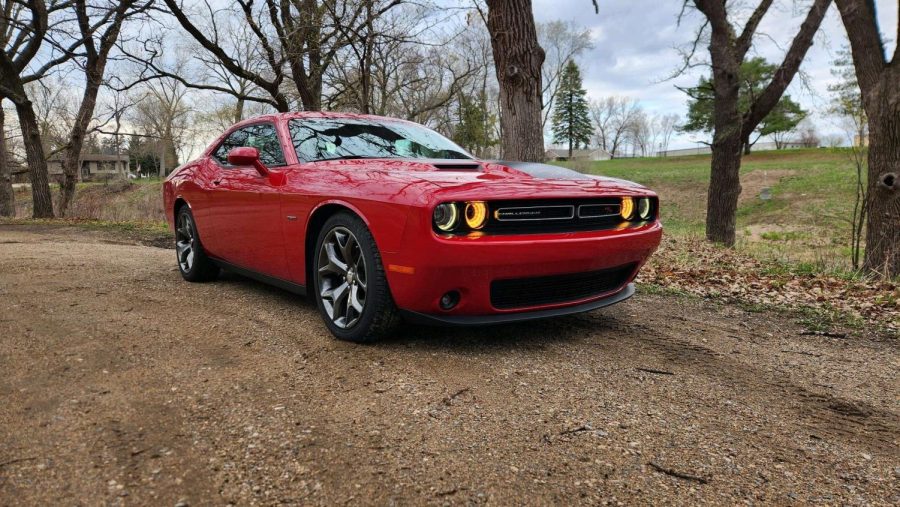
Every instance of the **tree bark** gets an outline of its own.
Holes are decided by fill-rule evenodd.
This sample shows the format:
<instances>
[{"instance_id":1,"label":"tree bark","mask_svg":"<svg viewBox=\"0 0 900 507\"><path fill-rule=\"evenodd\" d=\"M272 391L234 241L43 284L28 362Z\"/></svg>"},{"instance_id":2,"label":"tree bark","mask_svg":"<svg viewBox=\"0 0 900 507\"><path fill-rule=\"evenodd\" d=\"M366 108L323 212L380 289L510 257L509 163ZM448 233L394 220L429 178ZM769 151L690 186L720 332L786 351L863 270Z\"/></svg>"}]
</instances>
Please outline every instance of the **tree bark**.
<instances>
[{"instance_id":1,"label":"tree bark","mask_svg":"<svg viewBox=\"0 0 900 507\"><path fill-rule=\"evenodd\" d=\"M237 98L234 110L233 123L239 123L243 118L243 113L245 102L244 98Z\"/></svg>"},{"instance_id":2,"label":"tree bark","mask_svg":"<svg viewBox=\"0 0 900 507\"><path fill-rule=\"evenodd\" d=\"M708 195L706 226L706 236L709 241L726 244L731 247L735 241L737 203L741 190L739 174L741 165L741 155L742 143L738 137L732 136L715 142L712 157L712 165L715 169L711 173Z\"/></svg>"},{"instance_id":3,"label":"tree bark","mask_svg":"<svg viewBox=\"0 0 900 507\"><path fill-rule=\"evenodd\" d=\"M896 46L892 59L888 60L874 8L874 3L864 0L836 0L850 42L855 71L862 95L864 109L868 118L868 162L864 270L889 278L900 276L900 161L900 45ZM897 29L900 36L900 22Z\"/></svg>"},{"instance_id":4,"label":"tree bark","mask_svg":"<svg viewBox=\"0 0 900 507\"><path fill-rule=\"evenodd\" d=\"M64 175L60 202L58 209L60 216L65 216L73 200L80 171L82 150L87 130L92 119L97 97L103 74L102 68L87 72L87 81L81 104L74 124L70 133L68 146L64 153L62 166Z\"/></svg>"},{"instance_id":5,"label":"tree bark","mask_svg":"<svg viewBox=\"0 0 900 507\"><path fill-rule=\"evenodd\" d=\"M500 88L500 120L502 136L501 146L502 157L507 159L538 162L543 160L543 135L541 125L542 98L541 93L541 68L544 58L544 50L538 45L531 0L487 0L488 12L487 26L490 33L496 72Z\"/></svg>"},{"instance_id":6,"label":"tree bark","mask_svg":"<svg viewBox=\"0 0 900 507\"><path fill-rule=\"evenodd\" d=\"M33 218L53 218L54 214L50 189L47 165L44 153L38 124L31 101L27 99L14 102L23 136L23 142L26 153L26 159L29 169L33 203Z\"/></svg>"},{"instance_id":7,"label":"tree bark","mask_svg":"<svg viewBox=\"0 0 900 507\"><path fill-rule=\"evenodd\" d=\"M712 146L711 171L707 202L706 237L710 241L731 246L735 243L735 229L737 202L741 191L739 176L743 143L741 114L738 108L740 88L739 71L742 58L734 44L734 33L727 21L724 4L720 3L710 7L697 3L707 17L713 20L710 47L713 71L714 107L713 115L714 135Z\"/></svg>"},{"instance_id":8,"label":"tree bark","mask_svg":"<svg viewBox=\"0 0 900 507\"><path fill-rule=\"evenodd\" d=\"M883 79L883 85L876 93L870 93L870 101L874 107L868 114L869 120L869 135L866 245L863 269L889 278L900 276L900 78Z\"/></svg>"},{"instance_id":9,"label":"tree bark","mask_svg":"<svg viewBox=\"0 0 900 507\"><path fill-rule=\"evenodd\" d=\"M15 198L12 184L11 167L9 166L8 155L6 147L5 130L5 115L2 106L2 97L0 97L0 216L11 217L15 216Z\"/></svg>"}]
</instances>

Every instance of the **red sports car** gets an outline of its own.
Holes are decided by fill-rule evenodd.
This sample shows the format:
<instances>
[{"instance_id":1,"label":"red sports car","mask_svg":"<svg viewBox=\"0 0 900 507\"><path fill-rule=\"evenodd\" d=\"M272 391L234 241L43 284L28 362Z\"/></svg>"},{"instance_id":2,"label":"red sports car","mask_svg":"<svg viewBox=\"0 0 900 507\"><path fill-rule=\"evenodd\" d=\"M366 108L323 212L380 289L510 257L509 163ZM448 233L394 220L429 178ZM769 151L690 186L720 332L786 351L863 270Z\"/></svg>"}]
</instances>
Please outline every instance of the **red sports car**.
<instances>
[{"instance_id":1,"label":"red sports car","mask_svg":"<svg viewBox=\"0 0 900 507\"><path fill-rule=\"evenodd\" d=\"M186 281L213 281L221 267L299 293L311 292L328 328L338 339L370 341L389 333L400 318L415 322L457 325L502 323L588 311L624 300L634 294L633 278L661 240L657 195L640 185L542 164L478 160L438 133L412 122L382 117L328 113L292 113L262 116L238 123L208 147L201 157L178 168L166 180L163 191L167 219L174 229L178 266Z\"/></svg>"}]
</instances>

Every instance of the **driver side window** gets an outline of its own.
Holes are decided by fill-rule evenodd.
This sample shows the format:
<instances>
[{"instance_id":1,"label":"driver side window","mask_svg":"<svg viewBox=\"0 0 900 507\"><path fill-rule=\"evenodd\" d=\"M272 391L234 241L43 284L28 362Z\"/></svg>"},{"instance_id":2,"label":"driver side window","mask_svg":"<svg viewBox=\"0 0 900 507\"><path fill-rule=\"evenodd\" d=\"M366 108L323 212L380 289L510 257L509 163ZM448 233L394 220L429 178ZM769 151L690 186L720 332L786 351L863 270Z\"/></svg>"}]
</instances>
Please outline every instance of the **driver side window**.
<instances>
[{"instance_id":1,"label":"driver side window","mask_svg":"<svg viewBox=\"0 0 900 507\"><path fill-rule=\"evenodd\" d=\"M229 167L227 156L232 149L238 147L253 147L259 149L260 161L268 167L277 167L286 165L284 156L279 138L273 124L269 123L262 123L241 128L231 133L219 146L212 155L221 165Z\"/></svg>"}]
</instances>

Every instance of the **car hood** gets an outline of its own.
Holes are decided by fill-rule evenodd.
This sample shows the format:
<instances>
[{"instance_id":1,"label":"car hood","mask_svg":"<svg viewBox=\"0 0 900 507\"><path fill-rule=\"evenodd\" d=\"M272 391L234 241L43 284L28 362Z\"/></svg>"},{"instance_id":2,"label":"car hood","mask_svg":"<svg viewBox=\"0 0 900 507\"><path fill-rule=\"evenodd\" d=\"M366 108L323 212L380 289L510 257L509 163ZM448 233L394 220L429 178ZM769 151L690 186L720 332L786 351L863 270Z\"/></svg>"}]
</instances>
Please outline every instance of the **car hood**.
<instances>
[{"instance_id":1,"label":"car hood","mask_svg":"<svg viewBox=\"0 0 900 507\"><path fill-rule=\"evenodd\" d=\"M322 165L334 165L342 168L359 165L366 169L389 173L392 177L410 182L419 181L431 183L444 190L456 189L462 191L489 188L492 193L511 193L540 189L542 194L573 194L606 192L629 193L648 193L647 189L641 185L626 180L582 173L562 167L546 164L525 162L467 160L446 160L362 159L318 163Z\"/></svg>"}]
</instances>

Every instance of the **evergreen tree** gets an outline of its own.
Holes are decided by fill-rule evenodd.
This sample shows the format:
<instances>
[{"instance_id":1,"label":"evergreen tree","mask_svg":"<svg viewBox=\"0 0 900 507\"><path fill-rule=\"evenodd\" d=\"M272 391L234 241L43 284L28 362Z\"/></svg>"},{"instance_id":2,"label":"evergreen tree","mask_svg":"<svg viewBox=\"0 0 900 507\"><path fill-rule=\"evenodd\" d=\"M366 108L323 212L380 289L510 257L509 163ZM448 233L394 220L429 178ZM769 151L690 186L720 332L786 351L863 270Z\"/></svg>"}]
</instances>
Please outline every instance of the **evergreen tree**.
<instances>
[{"instance_id":1,"label":"evergreen tree","mask_svg":"<svg viewBox=\"0 0 900 507\"><path fill-rule=\"evenodd\" d=\"M777 67L761 58L757 57L746 61L740 67L738 109L742 115L747 113L751 104L761 94L773 77ZM799 104L793 101L789 95L783 95L767 116L757 126L756 133L760 136L771 135L775 138L777 146L783 144L785 134L794 130L797 126L808 114ZM702 77L697 87L684 89L690 98L687 123L678 129L686 132L712 132L714 120L713 82L710 78ZM743 141L745 154L749 154L752 143L749 134Z\"/></svg>"},{"instance_id":2,"label":"evergreen tree","mask_svg":"<svg viewBox=\"0 0 900 507\"><path fill-rule=\"evenodd\" d=\"M464 148L479 157L484 157L486 150L500 142L494 136L497 119L495 115L491 114L488 108L488 101L486 94L482 93L473 98L461 93L458 100L458 108L459 122L454 128L452 140Z\"/></svg>"},{"instance_id":3,"label":"evergreen tree","mask_svg":"<svg viewBox=\"0 0 900 507\"><path fill-rule=\"evenodd\" d=\"M568 143L568 157L572 159L573 149L580 145L587 146L593 133L593 127L589 115L589 109L585 91L583 87L579 67L570 59L563 73L552 119L552 126L555 143Z\"/></svg>"}]
</instances>

